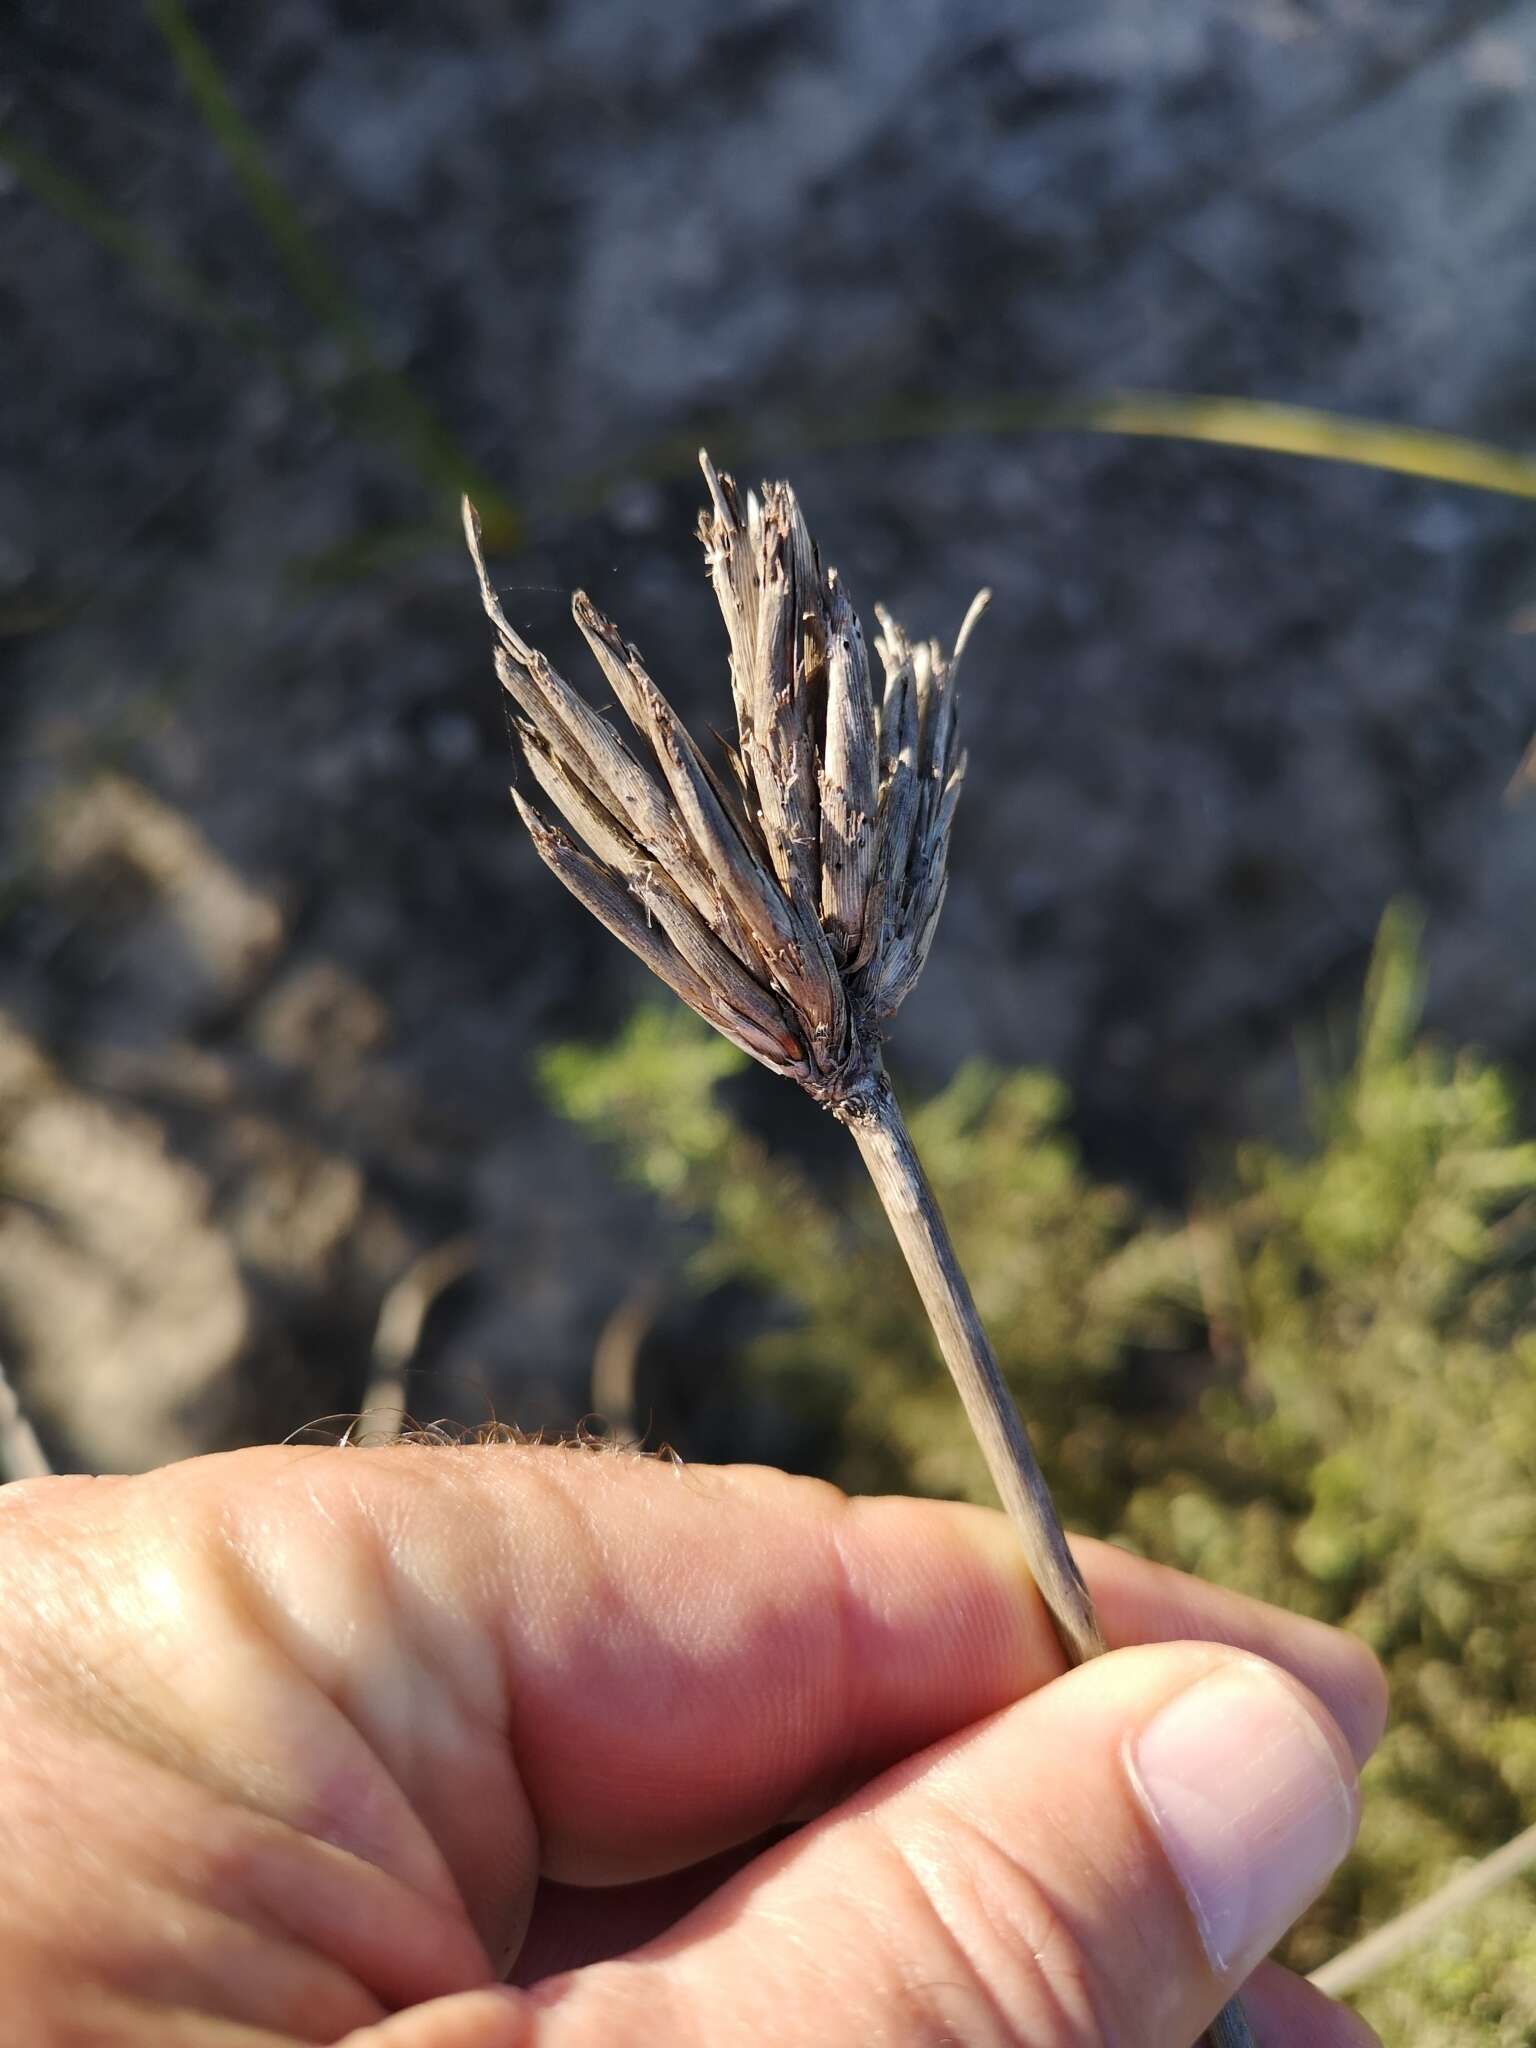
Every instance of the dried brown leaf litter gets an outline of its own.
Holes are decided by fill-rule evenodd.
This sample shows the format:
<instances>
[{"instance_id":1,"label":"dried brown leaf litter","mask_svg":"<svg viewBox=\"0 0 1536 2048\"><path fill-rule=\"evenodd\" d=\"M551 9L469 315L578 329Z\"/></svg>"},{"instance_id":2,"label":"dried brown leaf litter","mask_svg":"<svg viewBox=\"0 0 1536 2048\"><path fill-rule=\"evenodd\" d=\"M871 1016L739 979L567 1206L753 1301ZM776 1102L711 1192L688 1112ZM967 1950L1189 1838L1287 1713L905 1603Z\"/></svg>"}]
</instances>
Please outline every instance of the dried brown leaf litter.
<instances>
[{"instance_id":1,"label":"dried brown leaf litter","mask_svg":"<svg viewBox=\"0 0 1536 2048\"><path fill-rule=\"evenodd\" d=\"M835 570L823 565L791 488L776 482L745 498L701 456L710 501L697 529L728 636L737 737L712 764L685 729L637 653L582 592L573 597L574 619L640 744L632 746L510 625L486 570L475 512L465 503L465 529L525 761L553 816L513 793L540 856L573 894L691 1008L758 1062L799 1084L847 1125L871 1173L1068 1658L1078 1663L1104 1649L1089 1599L884 1071L880 1049L891 1020L921 975L944 902L950 834L967 761L957 735L957 669L987 593L975 599L949 655L879 612L875 679L860 625ZM1232 2007L1209 2038L1231 2048L1251 2039Z\"/></svg>"}]
</instances>

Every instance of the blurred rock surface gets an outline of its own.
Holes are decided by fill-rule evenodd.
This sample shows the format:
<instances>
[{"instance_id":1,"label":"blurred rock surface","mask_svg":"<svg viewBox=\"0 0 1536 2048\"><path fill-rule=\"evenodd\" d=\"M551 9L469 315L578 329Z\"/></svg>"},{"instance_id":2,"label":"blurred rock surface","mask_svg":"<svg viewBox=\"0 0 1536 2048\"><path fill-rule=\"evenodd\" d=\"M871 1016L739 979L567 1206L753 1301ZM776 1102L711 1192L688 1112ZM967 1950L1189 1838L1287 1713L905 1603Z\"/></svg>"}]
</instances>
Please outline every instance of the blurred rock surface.
<instances>
[{"instance_id":1,"label":"blurred rock surface","mask_svg":"<svg viewBox=\"0 0 1536 2048\"><path fill-rule=\"evenodd\" d=\"M965 679L973 757L943 937L898 1039L898 1063L923 1080L971 1053L1053 1064L1072 1080L1092 1157L1171 1193L1212 1130L1288 1117L1297 1020L1348 1002L1383 903L1407 891L1429 910L1435 1022L1529 1064L1536 1047L1536 800L1505 801L1536 716L1532 507L1396 477L1207 448L1061 435L861 436L872 407L991 406L1009 392L1162 388L1286 399L1528 444L1536 421L1536 5L1200 0L1180 8L901 0L399 5L289 0L193 14L329 267L326 292L365 307L382 371L402 376L528 519L528 546L498 564L512 617L587 682L563 593L582 583L640 644L690 720L725 702L723 645L689 534L697 486L666 449L700 435L743 472L788 471L863 610L879 596L917 630L951 632L978 583L998 593ZM43 1416L87 1463L124 1464L288 1427L360 1399L378 1302L412 1257L467 1232L481 1255L426 1328L432 1409L554 1423L581 1411L593 1338L666 1233L537 1103L527 1059L551 1037L616 1021L641 981L536 868L507 805L501 718L466 566L377 379L361 392L345 330L296 291L144 12L21 0L0 29L0 125L188 269L237 320L215 318L38 197L36 172L0 167L0 620L3 847L0 1342Z\"/></svg>"}]
</instances>

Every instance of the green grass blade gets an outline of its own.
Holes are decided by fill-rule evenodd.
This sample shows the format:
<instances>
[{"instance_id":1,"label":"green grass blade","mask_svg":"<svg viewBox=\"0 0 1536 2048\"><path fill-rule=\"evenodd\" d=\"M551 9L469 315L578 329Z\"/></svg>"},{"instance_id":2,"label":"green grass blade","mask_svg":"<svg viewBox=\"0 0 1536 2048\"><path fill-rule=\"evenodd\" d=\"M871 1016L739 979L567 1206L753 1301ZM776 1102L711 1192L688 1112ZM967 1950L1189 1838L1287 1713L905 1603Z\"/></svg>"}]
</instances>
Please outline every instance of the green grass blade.
<instances>
[{"instance_id":1,"label":"green grass blade","mask_svg":"<svg viewBox=\"0 0 1536 2048\"><path fill-rule=\"evenodd\" d=\"M380 362L365 314L353 300L267 161L258 132L241 114L212 50L199 34L181 0L145 0L149 16L160 33L203 120L227 160L250 209L266 235L299 299L342 347L364 399L366 423L399 445L421 478L455 504L464 492L476 500L489 544L504 550L518 545L524 537L522 515L480 471L407 379Z\"/></svg>"},{"instance_id":2,"label":"green grass blade","mask_svg":"<svg viewBox=\"0 0 1536 2048\"><path fill-rule=\"evenodd\" d=\"M366 324L306 228L291 200L269 167L257 133L239 111L210 48L197 31L180 0L147 0L147 12L170 50L181 77L206 125L229 163L250 208L269 239L295 291L326 328L345 345L355 371L375 370L378 365Z\"/></svg>"},{"instance_id":3,"label":"green grass blade","mask_svg":"<svg viewBox=\"0 0 1536 2048\"><path fill-rule=\"evenodd\" d=\"M833 421L813 417L753 423L728 415L685 436L669 437L614 468L576 482L560 500L570 510L596 505L620 480L640 475L663 480L692 472L699 440L740 463L743 453L764 449L778 465L788 453L970 435L989 439L1058 431L1185 441L1340 463L1514 498L1536 499L1536 457L1477 440L1410 425L1243 397L1146 391L1111 391L1085 394L1018 393L968 400L901 401Z\"/></svg>"}]
</instances>

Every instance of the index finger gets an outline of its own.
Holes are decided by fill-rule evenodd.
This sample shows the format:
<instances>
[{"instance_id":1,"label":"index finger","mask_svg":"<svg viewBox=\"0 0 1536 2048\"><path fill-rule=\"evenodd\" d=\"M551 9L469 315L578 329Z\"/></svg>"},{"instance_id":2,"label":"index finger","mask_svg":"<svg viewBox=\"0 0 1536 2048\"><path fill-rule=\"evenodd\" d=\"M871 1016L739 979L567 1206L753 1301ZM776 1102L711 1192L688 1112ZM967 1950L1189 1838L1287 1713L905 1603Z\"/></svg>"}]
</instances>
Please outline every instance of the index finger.
<instances>
[{"instance_id":1,"label":"index finger","mask_svg":"<svg viewBox=\"0 0 1536 2048\"><path fill-rule=\"evenodd\" d=\"M1063 1653L1002 1515L976 1507L905 1499L849 1499L828 1485L761 1468L678 1468L653 1460L530 1446L325 1453L356 1513L389 1532L392 1574L401 1586L431 1589L430 1605L401 1598L402 1661L419 1654L441 1683L445 1657L483 1658L486 1641L497 1645L505 1693L505 1732L537 1829L542 1874L573 1884L606 1884L665 1874L739 1843L1010 1703L1063 1671ZM1112 1645L1195 1637L1246 1647L1286 1667L1325 1703L1361 1757L1380 1734L1383 1688L1370 1653L1335 1630L1193 1581L1099 1543L1076 1546ZM400 1741L397 1670L348 1673L349 1709L441 1843L464 1831L451 1757L433 1757L417 1726ZM316 1497L317 1467L303 1470L306 1495Z\"/></svg>"}]
</instances>

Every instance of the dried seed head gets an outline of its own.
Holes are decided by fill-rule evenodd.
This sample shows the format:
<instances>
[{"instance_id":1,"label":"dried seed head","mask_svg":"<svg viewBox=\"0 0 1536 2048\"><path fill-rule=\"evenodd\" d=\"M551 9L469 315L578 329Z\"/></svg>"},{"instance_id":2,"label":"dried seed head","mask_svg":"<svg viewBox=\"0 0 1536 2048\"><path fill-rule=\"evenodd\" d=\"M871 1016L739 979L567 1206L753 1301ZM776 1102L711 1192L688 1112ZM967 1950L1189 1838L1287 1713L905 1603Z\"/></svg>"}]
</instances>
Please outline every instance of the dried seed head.
<instances>
[{"instance_id":1,"label":"dried seed head","mask_svg":"<svg viewBox=\"0 0 1536 2048\"><path fill-rule=\"evenodd\" d=\"M464 505L466 535L496 639L496 672L518 708L517 728L533 779L588 851L517 797L538 853L573 893L692 1008L762 1064L795 1079L835 1111L847 1114L876 1071L883 1029L921 973L944 897L949 833L966 761L956 742L955 666L988 593L975 601L948 660L935 642L914 646L883 612L876 646L885 680L874 689L860 625L833 569L823 569L791 488L781 482L745 498L701 456L710 502L698 529L727 631L738 736L724 776L711 767L631 647L581 592L572 600L576 622L650 759L644 761L508 622L488 577L474 508Z\"/></svg>"}]
</instances>

